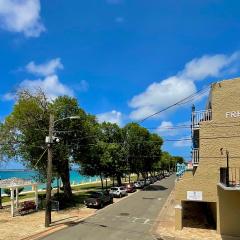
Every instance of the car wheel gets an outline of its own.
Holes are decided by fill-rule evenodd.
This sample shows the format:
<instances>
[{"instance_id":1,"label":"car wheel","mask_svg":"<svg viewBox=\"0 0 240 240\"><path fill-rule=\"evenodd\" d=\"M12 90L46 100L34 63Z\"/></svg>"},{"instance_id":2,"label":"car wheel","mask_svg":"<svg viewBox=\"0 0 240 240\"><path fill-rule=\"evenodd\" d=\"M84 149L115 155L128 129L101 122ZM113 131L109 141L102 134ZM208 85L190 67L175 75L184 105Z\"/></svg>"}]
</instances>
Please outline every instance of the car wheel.
<instances>
[{"instance_id":1,"label":"car wheel","mask_svg":"<svg viewBox=\"0 0 240 240\"><path fill-rule=\"evenodd\" d=\"M113 198L111 198L110 203L111 204L113 204Z\"/></svg>"},{"instance_id":2,"label":"car wheel","mask_svg":"<svg viewBox=\"0 0 240 240\"><path fill-rule=\"evenodd\" d=\"M102 202L101 201L100 208L103 208L104 206Z\"/></svg>"},{"instance_id":3,"label":"car wheel","mask_svg":"<svg viewBox=\"0 0 240 240\"><path fill-rule=\"evenodd\" d=\"M122 194L120 193L119 197L122 198Z\"/></svg>"}]
</instances>

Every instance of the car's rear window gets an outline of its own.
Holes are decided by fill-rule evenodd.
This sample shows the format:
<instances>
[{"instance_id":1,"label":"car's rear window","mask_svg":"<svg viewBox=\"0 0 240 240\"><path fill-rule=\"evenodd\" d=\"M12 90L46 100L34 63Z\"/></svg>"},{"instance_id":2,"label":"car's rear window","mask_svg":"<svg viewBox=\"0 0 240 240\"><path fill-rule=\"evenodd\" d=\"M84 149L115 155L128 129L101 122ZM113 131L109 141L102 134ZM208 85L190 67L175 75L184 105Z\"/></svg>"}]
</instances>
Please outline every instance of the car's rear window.
<instances>
[{"instance_id":1,"label":"car's rear window","mask_svg":"<svg viewBox=\"0 0 240 240\"><path fill-rule=\"evenodd\" d=\"M113 187L110 189L115 191L119 189L115 187L114 187Z\"/></svg>"}]
</instances>

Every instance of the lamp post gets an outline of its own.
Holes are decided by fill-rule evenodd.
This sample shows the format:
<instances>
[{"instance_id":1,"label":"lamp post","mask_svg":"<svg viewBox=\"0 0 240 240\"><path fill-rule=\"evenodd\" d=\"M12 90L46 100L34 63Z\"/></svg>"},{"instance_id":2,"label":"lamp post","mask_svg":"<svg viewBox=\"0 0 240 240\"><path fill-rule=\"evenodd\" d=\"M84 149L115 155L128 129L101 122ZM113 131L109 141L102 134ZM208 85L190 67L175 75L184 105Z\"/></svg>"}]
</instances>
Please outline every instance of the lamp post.
<instances>
[{"instance_id":1,"label":"lamp post","mask_svg":"<svg viewBox=\"0 0 240 240\"><path fill-rule=\"evenodd\" d=\"M50 136L46 137L46 142L48 145L48 153L47 172L47 176L46 195L46 200L45 219L45 227L49 227L51 223L51 193L52 169L52 163L53 149L52 147L54 140L53 134L54 130L54 126L57 122L62 121L66 119L77 119L81 118L78 116L74 116L68 117L54 121L54 116L51 112L50 114L49 123L49 135Z\"/></svg>"}]
</instances>

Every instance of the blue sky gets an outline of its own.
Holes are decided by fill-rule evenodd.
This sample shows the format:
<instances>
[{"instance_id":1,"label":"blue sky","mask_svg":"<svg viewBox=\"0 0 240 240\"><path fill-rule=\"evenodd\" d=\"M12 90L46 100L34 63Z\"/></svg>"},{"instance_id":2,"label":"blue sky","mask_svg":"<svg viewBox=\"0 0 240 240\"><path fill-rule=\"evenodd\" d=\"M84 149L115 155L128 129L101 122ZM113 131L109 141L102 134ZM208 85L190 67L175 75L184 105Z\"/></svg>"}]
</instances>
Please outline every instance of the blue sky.
<instances>
[{"instance_id":1,"label":"blue sky","mask_svg":"<svg viewBox=\"0 0 240 240\"><path fill-rule=\"evenodd\" d=\"M131 121L138 121L146 116L167 106L203 88L211 82L239 76L240 44L240 18L239 14L240 2L215 0L196 1L127 0L74 0L70 1L60 0L0 0L0 116L1 120L10 113L14 102L14 93L21 88L33 89L39 86L43 88L51 98L64 94L68 94L77 97L81 105L88 113L97 114L100 121L107 120L123 125ZM166 139L179 139L189 137L190 132L182 130L167 130L161 126L174 126L178 124L189 124L190 116L190 104L179 106L170 111L144 122L142 126L160 128L155 130ZM184 156L190 156L190 146L188 141L180 142L165 142L164 148L172 153ZM206 98L202 98L195 101L198 108L203 109ZM11 163L6 167L19 167L19 164Z\"/></svg>"}]
</instances>

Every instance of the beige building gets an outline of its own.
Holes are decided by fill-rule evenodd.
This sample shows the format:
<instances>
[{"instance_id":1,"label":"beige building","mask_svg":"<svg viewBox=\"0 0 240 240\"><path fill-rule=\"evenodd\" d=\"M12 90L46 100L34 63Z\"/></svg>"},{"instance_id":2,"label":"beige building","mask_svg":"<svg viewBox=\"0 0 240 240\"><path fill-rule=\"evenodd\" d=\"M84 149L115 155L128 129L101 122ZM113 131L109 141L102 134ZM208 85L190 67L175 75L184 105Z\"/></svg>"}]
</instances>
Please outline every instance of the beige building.
<instances>
[{"instance_id":1,"label":"beige building","mask_svg":"<svg viewBox=\"0 0 240 240\"><path fill-rule=\"evenodd\" d=\"M214 227L220 234L240 237L240 78L235 79L226 80L212 84L207 105L206 110L202 111L196 111L193 107L192 116L192 137L193 143L192 156L193 170L185 173L176 183L176 190L175 197L176 201L175 212L175 219L176 229L180 230L188 220L188 225L192 219L193 223L200 215L204 215L209 225L203 224L198 226Z\"/></svg>"}]
</instances>

